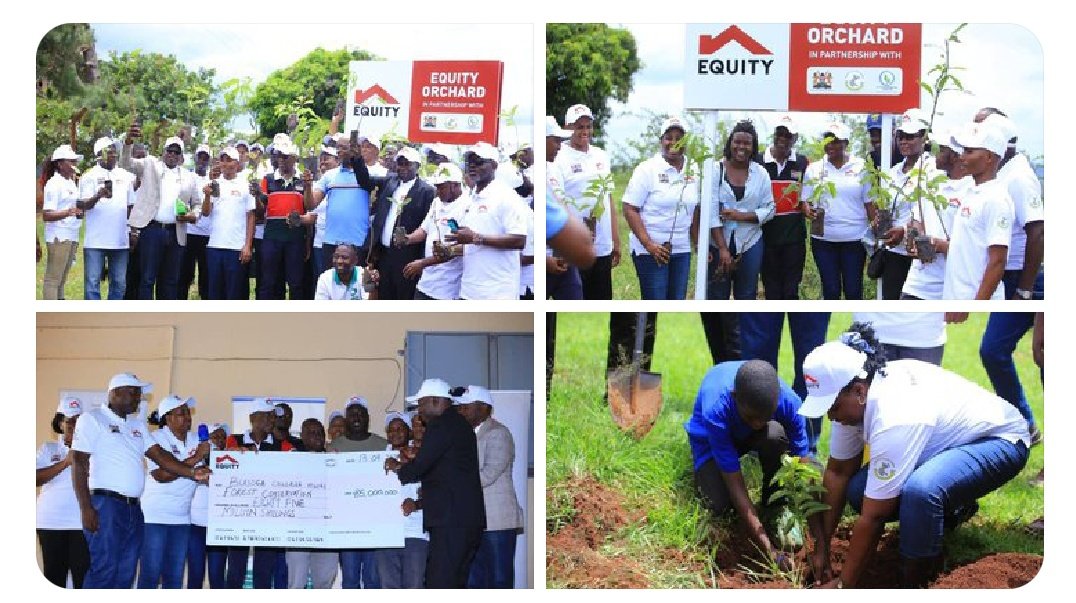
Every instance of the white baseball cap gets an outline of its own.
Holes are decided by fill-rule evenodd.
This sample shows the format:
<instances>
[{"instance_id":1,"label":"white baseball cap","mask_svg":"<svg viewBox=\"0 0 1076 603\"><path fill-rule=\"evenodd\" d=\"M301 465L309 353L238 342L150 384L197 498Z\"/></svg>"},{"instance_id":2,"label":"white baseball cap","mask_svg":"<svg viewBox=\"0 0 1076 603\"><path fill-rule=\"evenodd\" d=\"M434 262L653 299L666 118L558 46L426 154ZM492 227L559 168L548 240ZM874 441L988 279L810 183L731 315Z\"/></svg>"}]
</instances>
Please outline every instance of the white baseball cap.
<instances>
[{"instance_id":1,"label":"white baseball cap","mask_svg":"<svg viewBox=\"0 0 1076 603\"><path fill-rule=\"evenodd\" d=\"M64 144L66 145L61 145L55 149L51 157L52 161L61 160L71 160L80 161L83 159L83 155L76 154L70 145Z\"/></svg>"},{"instance_id":2,"label":"white baseball cap","mask_svg":"<svg viewBox=\"0 0 1076 603\"><path fill-rule=\"evenodd\" d=\"M57 412L68 418L82 414L84 410L81 401L77 398L70 396L63 396L57 408Z\"/></svg>"},{"instance_id":3,"label":"white baseball cap","mask_svg":"<svg viewBox=\"0 0 1076 603\"><path fill-rule=\"evenodd\" d=\"M327 423L331 423L335 418L340 417L344 417L345 415L343 411L339 410L334 410L328 415Z\"/></svg>"},{"instance_id":4,"label":"white baseball cap","mask_svg":"<svg viewBox=\"0 0 1076 603\"><path fill-rule=\"evenodd\" d=\"M488 389L484 387L475 385L469 385L462 395L452 399L455 405L463 405L481 402L493 406L493 399Z\"/></svg>"},{"instance_id":5,"label":"white baseball cap","mask_svg":"<svg viewBox=\"0 0 1076 603\"><path fill-rule=\"evenodd\" d=\"M834 121L829 123L823 128L821 132L823 135L827 133L832 134L837 139L847 141L850 137L850 130L844 123Z\"/></svg>"},{"instance_id":6,"label":"white baseball cap","mask_svg":"<svg viewBox=\"0 0 1076 603\"><path fill-rule=\"evenodd\" d=\"M565 119L565 124L574 124L579 119L583 117L588 117L593 120L594 116L590 109L585 104L575 104L567 109Z\"/></svg>"},{"instance_id":7,"label":"white baseball cap","mask_svg":"<svg viewBox=\"0 0 1076 603\"><path fill-rule=\"evenodd\" d=\"M174 136L167 138L162 148L162 149L166 149L172 145L178 145L180 148L181 153L186 149L184 143L182 139L176 136Z\"/></svg>"},{"instance_id":8,"label":"white baseball cap","mask_svg":"<svg viewBox=\"0 0 1076 603\"><path fill-rule=\"evenodd\" d=\"M396 156L397 160L401 157L412 163L422 163L422 158L418 151L411 147L405 146L398 151Z\"/></svg>"},{"instance_id":9,"label":"white baseball cap","mask_svg":"<svg viewBox=\"0 0 1076 603\"><path fill-rule=\"evenodd\" d=\"M236 148L232 146L222 148L218 156L227 156L232 159L238 161L240 158L239 154Z\"/></svg>"},{"instance_id":10,"label":"white baseball cap","mask_svg":"<svg viewBox=\"0 0 1076 603\"><path fill-rule=\"evenodd\" d=\"M987 124L997 129L1005 136L1007 141L1017 138L1018 134L1015 124L1012 120L1005 116L995 113L989 115L980 123ZM1015 147L1015 143L1012 143L1007 146Z\"/></svg>"},{"instance_id":11,"label":"white baseball cap","mask_svg":"<svg viewBox=\"0 0 1076 603\"><path fill-rule=\"evenodd\" d=\"M237 148L241 145L247 147L248 151L250 147L250 146L248 142L245 140L239 139L241 140L236 141L233 146Z\"/></svg>"},{"instance_id":12,"label":"white baseball cap","mask_svg":"<svg viewBox=\"0 0 1076 603\"><path fill-rule=\"evenodd\" d=\"M782 113L778 118L774 126L774 130L779 127L783 127L788 130L791 134L795 135L799 133L798 126L789 113Z\"/></svg>"},{"instance_id":13,"label":"white baseball cap","mask_svg":"<svg viewBox=\"0 0 1076 603\"><path fill-rule=\"evenodd\" d=\"M196 405L196 400L192 397L188 398L185 400L173 394L170 394L159 403L158 410L158 416L162 417L169 412L181 406L185 405L189 408L194 408Z\"/></svg>"},{"instance_id":14,"label":"white baseball cap","mask_svg":"<svg viewBox=\"0 0 1076 603\"><path fill-rule=\"evenodd\" d=\"M831 408L839 392L855 378L865 376L863 368L867 355L850 347L842 342L836 341L825 343L817 347L806 356L803 363L803 371L807 395L798 411L800 415L811 418L821 417Z\"/></svg>"},{"instance_id":15,"label":"white baseball cap","mask_svg":"<svg viewBox=\"0 0 1076 603\"><path fill-rule=\"evenodd\" d=\"M95 142L93 148L94 154L96 155L100 154L102 150L112 147L116 142L108 136L99 138Z\"/></svg>"},{"instance_id":16,"label":"white baseball cap","mask_svg":"<svg viewBox=\"0 0 1076 603\"><path fill-rule=\"evenodd\" d=\"M550 115L546 115L546 137L554 137L562 139L566 139L570 138L572 134L571 130L562 129L557 122L554 116Z\"/></svg>"},{"instance_id":17,"label":"white baseball cap","mask_svg":"<svg viewBox=\"0 0 1076 603\"><path fill-rule=\"evenodd\" d=\"M250 411L251 413L264 412L276 415L283 415L283 409L278 409L270 397L255 397Z\"/></svg>"},{"instance_id":18,"label":"white baseball cap","mask_svg":"<svg viewBox=\"0 0 1076 603\"><path fill-rule=\"evenodd\" d=\"M962 153L965 148L980 148L985 149L999 156L1004 156L1009 141L1005 134L996 125L997 121L992 123L985 121L981 123L968 123L955 135L950 138L950 146L955 150Z\"/></svg>"},{"instance_id":19,"label":"white baseball cap","mask_svg":"<svg viewBox=\"0 0 1076 603\"><path fill-rule=\"evenodd\" d=\"M467 149L466 153L472 153L483 159L491 160L497 162L501 162L500 153L496 147L484 142L480 142Z\"/></svg>"},{"instance_id":20,"label":"white baseball cap","mask_svg":"<svg viewBox=\"0 0 1076 603\"><path fill-rule=\"evenodd\" d=\"M298 156L298 149L294 143L289 138L272 144L275 152L282 155L294 156Z\"/></svg>"},{"instance_id":21,"label":"white baseball cap","mask_svg":"<svg viewBox=\"0 0 1076 603\"><path fill-rule=\"evenodd\" d=\"M450 145L442 143L434 143L427 146L426 149L427 153L431 151L447 158L451 158L455 153L454 148Z\"/></svg>"},{"instance_id":22,"label":"white baseball cap","mask_svg":"<svg viewBox=\"0 0 1076 603\"><path fill-rule=\"evenodd\" d=\"M211 148L206 144L201 144L196 148L195 155L203 152L212 157Z\"/></svg>"},{"instance_id":23,"label":"white baseball cap","mask_svg":"<svg viewBox=\"0 0 1076 603\"><path fill-rule=\"evenodd\" d=\"M923 130L928 130L930 126L929 117L925 112L917 108L910 108L898 117L897 130L907 134L915 134Z\"/></svg>"},{"instance_id":24,"label":"white baseball cap","mask_svg":"<svg viewBox=\"0 0 1076 603\"><path fill-rule=\"evenodd\" d=\"M352 407L350 406L358 405L368 409L368 404L367 400L363 397L359 396L352 396L345 405L345 409Z\"/></svg>"},{"instance_id":25,"label":"white baseball cap","mask_svg":"<svg viewBox=\"0 0 1076 603\"><path fill-rule=\"evenodd\" d=\"M675 127L681 129L686 135L687 129L685 122L678 116L671 116L663 121L660 130L660 134L663 136L670 129Z\"/></svg>"},{"instance_id":26,"label":"white baseball cap","mask_svg":"<svg viewBox=\"0 0 1076 603\"><path fill-rule=\"evenodd\" d=\"M264 146L260 143L256 142L251 145L250 148L251 151L258 150L264 151Z\"/></svg>"},{"instance_id":27,"label":"white baseball cap","mask_svg":"<svg viewBox=\"0 0 1076 603\"><path fill-rule=\"evenodd\" d=\"M438 166L434 173L430 178L429 183L432 185L437 185L449 182L463 183L463 177L462 170L456 165L449 162L438 164Z\"/></svg>"},{"instance_id":28,"label":"white baseball cap","mask_svg":"<svg viewBox=\"0 0 1076 603\"><path fill-rule=\"evenodd\" d=\"M410 429L412 425L412 414L405 412L394 411L387 414L385 418L385 427L386 429L393 420L398 419L404 422L408 427Z\"/></svg>"},{"instance_id":29,"label":"white baseball cap","mask_svg":"<svg viewBox=\"0 0 1076 603\"><path fill-rule=\"evenodd\" d=\"M108 392L118 388L132 386L141 388L143 394L152 392L152 384L148 382L144 382L140 380L133 373L121 373L113 376L109 381Z\"/></svg>"},{"instance_id":30,"label":"white baseball cap","mask_svg":"<svg viewBox=\"0 0 1076 603\"><path fill-rule=\"evenodd\" d=\"M325 146L321 146L321 153L330 155L334 157L338 157L338 153L336 148Z\"/></svg>"},{"instance_id":31,"label":"white baseball cap","mask_svg":"<svg viewBox=\"0 0 1076 603\"><path fill-rule=\"evenodd\" d=\"M424 380L418 391L413 396L409 396L404 399L409 402L418 402L421 398L428 397L432 397L451 398L449 384L442 379L435 378Z\"/></svg>"},{"instance_id":32,"label":"white baseball cap","mask_svg":"<svg viewBox=\"0 0 1076 603\"><path fill-rule=\"evenodd\" d=\"M209 433L213 433L219 429L224 431L227 435L229 432L229 427L227 423L223 422L215 422L210 424L208 429Z\"/></svg>"}]
</instances>

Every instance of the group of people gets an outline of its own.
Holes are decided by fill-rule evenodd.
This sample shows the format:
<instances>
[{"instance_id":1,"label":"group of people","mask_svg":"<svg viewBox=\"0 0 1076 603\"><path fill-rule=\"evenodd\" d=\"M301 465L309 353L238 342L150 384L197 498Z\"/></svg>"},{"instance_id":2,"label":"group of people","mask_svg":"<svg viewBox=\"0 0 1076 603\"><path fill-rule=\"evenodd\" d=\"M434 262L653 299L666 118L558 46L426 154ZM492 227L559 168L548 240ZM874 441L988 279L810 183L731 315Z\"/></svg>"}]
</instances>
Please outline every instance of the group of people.
<instances>
[{"instance_id":1,"label":"group of people","mask_svg":"<svg viewBox=\"0 0 1076 603\"><path fill-rule=\"evenodd\" d=\"M208 545L210 454L212 450L330 453L396 451L384 468L396 472L402 485L405 544L402 548L321 550L253 547L253 587L258 588L332 588L339 570L342 588L513 588L516 537L523 526L523 511L517 499L512 478L515 449L512 433L492 416L495 402L489 390L480 386L451 388L441 379L427 379L415 395L405 398L413 411L387 413L384 437L370 432L368 402L358 395L330 415L328 434L320 419L303 420L298 438L291 433L292 408L267 398L254 398L247 431L231 433L223 422L192 428L195 400L168 394L145 420L140 415L140 403L153 386L128 373L114 375L109 384L107 405L87 410L78 399L63 399L51 424L59 439L42 445L37 458L37 528L46 578L56 586L82 588L201 588L207 578L211 588L243 588L251 547Z\"/></svg>"},{"instance_id":2,"label":"group of people","mask_svg":"<svg viewBox=\"0 0 1076 603\"><path fill-rule=\"evenodd\" d=\"M823 299L863 299L864 274L879 279L883 299L1043 299L1043 201L1040 183L1026 155L1016 152L1017 126L1000 110L986 106L962 127L931 136L931 116L915 107L896 117L894 165L881 167L881 118L872 114L867 123L873 149L868 159L849 153L850 127L839 121L829 123L818 133L823 143L824 157L814 163L796 149L800 129L791 115L779 115L770 145L760 152L760 137L751 121L734 123L714 164L711 197L707 261L706 299L757 299L760 279L766 299L798 299L809 240ZM675 115L659 125L658 152L635 167L620 200L629 232L629 248L643 299L685 299L692 253L699 249L701 166L693 163L689 126ZM564 131L547 115L547 185L552 197L550 215L570 214L591 228L593 264L573 265L553 252L547 260L547 294L554 299L612 299L612 269L621 263L621 244L611 187L601 186L612 173L608 153L592 143L595 116L584 104L567 109ZM932 140L938 147L936 156L927 151Z\"/></svg>"},{"instance_id":3,"label":"group of people","mask_svg":"<svg viewBox=\"0 0 1076 603\"><path fill-rule=\"evenodd\" d=\"M820 499L828 508L806 518L815 545L808 557L815 586L845 588L856 587L888 521L900 522L901 584L908 587L925 587L942 568L942 536L978 512L977 499L1003 486L1025 468L1030 448L1041 440L1025 400L1010 400L940 367L945 338L942 316L863 313L837 341L819 342L797 362L797 392L778 377L774 364L746 351L742 359L717 363L702 379L691 418L684 424L692 452L696 488L704 504L715 514L734 511L758 549L782 569L790 569L789 549L778 544L778 539L802 544L804 535L785 533L788 500L773 496L778 487L771 481L786 454L804 463L817 464L817 442L822 415L828 416L832 425ZM833 572L830 543L847 504L858 514L839 575ZM739 459L750 452L757 453L763 474L760 505L751 502ZM1042 326L1040 314L1034 344L1036 362L1042 367Z\"/></svg>"},{"instance_id":4,"label":"group of people","mask_svg":"<svg viewBox=\"0 0 1076 603\"><path fill-rule=\"evenodd\" d=\"M190 136L183 132L164 141L160 158L148 154L136 121L121 140L103 137L93 142L94 165L79 176L77 169L82 158L69 144L58 147L44 166L39 183L47 260L42 294L45 299L63 299L66 280L82 239L85 299L101 299L101 279L108 274L108 299L187 299L196 290L200 299L249 299L319 299L533 299L533 149L525 143L507 157L487 142L464 148L441 144L426 145L423 152L408 144L390 145L366 136L326 135L316 162L302 162L300 149L287 133L276 134L267 148L240 139L215 151L203 143L190 152ZM330 128L334 133L342 116L337 113Z\"/></svg>"}]
</instances>

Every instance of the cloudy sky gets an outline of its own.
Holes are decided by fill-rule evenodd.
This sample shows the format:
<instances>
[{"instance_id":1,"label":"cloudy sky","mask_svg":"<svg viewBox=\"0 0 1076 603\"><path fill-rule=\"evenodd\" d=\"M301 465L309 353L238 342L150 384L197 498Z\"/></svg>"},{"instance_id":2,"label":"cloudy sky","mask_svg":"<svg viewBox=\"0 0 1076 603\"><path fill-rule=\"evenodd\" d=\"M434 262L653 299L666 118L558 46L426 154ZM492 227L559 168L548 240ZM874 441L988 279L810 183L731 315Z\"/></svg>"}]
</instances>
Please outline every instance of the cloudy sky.
<instances>
[{"instance_id":1,"label":"cloudy sky","mask_svg":"<svg viewBox=\"0 0 1076 603\"><path fill-rule=\"evenodd\" d=\"M970 120L977 108L988 105L1000 108L1012 117L1019 128L1020 147L1033 156L1043 155L1043 55L1041 46L1033 33L1018 25L996 24L971 24L960 33L961 43L952 45L951 65L967 68L959 77L970 94L945 93L940 101L938 122L945 126ZM613 103L614 117L607 126L607 145L611 151L617 146L617 141L634 138L641 132L645 124L640 119L622 114L628 111L637 112L645 108L659 112L680 113L682 109L685 46L683 25L654 25L614 24L631 31L636 40L638 52L645 67L635 75L633 91L627 103ZM938 62L942 42L954 28L956 24L925 24L923 30L923 73ZM824 124L826 114L799 114L796 119L809 131ZM749 116L757 123L773 119L773 113L728 112L723 115L737 118Z\"/></svg>"},{"instance_id":2,"label":"cloudy sky","mask_svg":"<svg viewBox=\"0 0 1076 603\"><path fill-rule=\"evenodd\" d=\"M534 92L532 25L466 25L462 24L420 25L369 24L363 25L292 24L220 25L121 24L93 24L98 53L103 60L112 51L121 52L135 49L174 55L190 69L215 68L218 82L233 78L250 77L256 85L272 72L290 65L317 47L332 49L347 47L365 50L389 60L502 60L505 64L502 97L502 112L518 106L516 127L501 126L501 144L512 144L517 137L531 139Z\"/></svg>"}]
</instances>

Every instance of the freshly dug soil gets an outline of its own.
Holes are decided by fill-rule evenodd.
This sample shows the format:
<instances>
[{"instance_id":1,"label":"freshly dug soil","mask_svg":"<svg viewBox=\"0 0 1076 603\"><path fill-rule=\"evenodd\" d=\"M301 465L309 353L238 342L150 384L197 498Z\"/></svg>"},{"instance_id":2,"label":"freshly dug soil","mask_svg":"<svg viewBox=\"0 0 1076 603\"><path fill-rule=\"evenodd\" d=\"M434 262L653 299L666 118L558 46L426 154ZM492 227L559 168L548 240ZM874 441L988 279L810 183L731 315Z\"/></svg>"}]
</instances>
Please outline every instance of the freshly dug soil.
<instances>
[{"instance_id":1,"label":"freshly dug soil","mask_svg":"<svg viewBox=\"0 0 1076 603\"><path fill-rule=\"evenodd\" d=\"M1016 588L1028 583L1038 574L1043 560L1042 556L1018 553L999 553L987 556L956 569L940 577L932 584L930 588Z\"/></svg>"}]
</instances>

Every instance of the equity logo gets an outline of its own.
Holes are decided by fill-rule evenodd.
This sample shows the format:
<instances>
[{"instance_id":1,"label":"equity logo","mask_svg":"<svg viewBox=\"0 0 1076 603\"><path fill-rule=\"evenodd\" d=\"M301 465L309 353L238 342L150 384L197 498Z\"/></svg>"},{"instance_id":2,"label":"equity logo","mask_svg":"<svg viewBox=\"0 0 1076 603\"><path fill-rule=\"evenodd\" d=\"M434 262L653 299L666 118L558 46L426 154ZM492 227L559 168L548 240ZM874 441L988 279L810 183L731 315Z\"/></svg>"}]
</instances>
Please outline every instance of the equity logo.
<instances>
[{"instance_id":1,"label":"equity logo","mask_svg":"<svg viewBox=\"0 0 1076 603\"><path fill-rule=\"evenodd\" d=\"M744 49L754 55L772 55L772 52L737 26L733 24L716 36L700 35L699 40L699 54L713 54L730 43L735 41Z\"/></svg>"},{"instance_id":2,"label":"equity logo","mask_svg":"<svg viewBox=\"0 0 1076 603\"><path fill-rule=\"evenodd\" d=\"M215 469L237 469L239 465L238 461L232 456L228 454L224 454L215 458Z\"/></svg>"},{"instance_id":3,"label":"equity logo","mask_svg":"<svg viewBox=\"0 0 1076 603\"><path fill-rule=\"evenodd\" d=\"M700 34L698 41L698 55L713 55L723 50L723 58L700 58L697 62L697 74L702 75L722 75L769 76L774 58L754 58L761 56L773 57L774 53L736 25L732 25L716 35ZM750 57L736 56L742 54L734 48L728 46L734 42Z\"/></svg>"},{"instance_id":4,"label":"equity logo","mask_svg":"<svg viewBox=\"0 0 1076 603\"><path fill-rule=\"evenodd\" d=\"M820 385L819 381L813 376L808 374L804 374L805 385L809 389L819 389Z\"/></svg>"},{"instance_id":5,"label":"equity logo","mask_svg":"<svg viewBox=\"0 0 1076 603\"><path fill-rule=\"evenodd\" d=\"M354 115L361 117L386 117L397 118L401 107L399 101L377 83L366 89L356 89L354 98L355 102Z\"/></svg>"}]
</instances>

